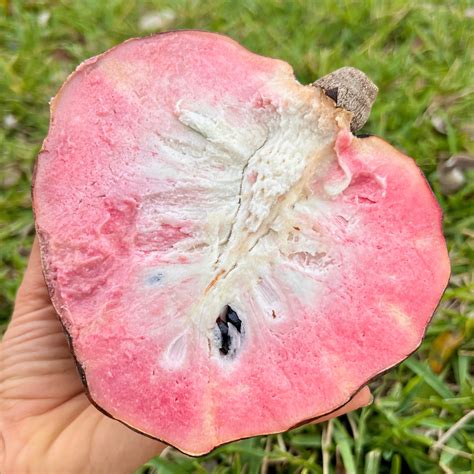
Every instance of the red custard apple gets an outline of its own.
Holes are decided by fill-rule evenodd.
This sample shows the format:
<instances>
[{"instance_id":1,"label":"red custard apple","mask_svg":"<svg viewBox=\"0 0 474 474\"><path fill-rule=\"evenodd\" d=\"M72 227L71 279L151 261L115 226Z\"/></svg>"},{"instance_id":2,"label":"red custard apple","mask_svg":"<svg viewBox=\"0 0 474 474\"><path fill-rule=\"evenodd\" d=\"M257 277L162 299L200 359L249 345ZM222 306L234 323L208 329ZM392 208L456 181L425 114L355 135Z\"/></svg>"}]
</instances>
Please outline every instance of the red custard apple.
<instances>
[{"instance_id":1,"label":"red custard apple","mask_svg":"<svg viewBox=\"0 0 474 474\"><path fill-rule=\"evenodd\" d=\"M44 272L53 302L68 336L90 399L106 413L134 428L192 455L205 454L220 444L245 437L282 431L339 408L375 376L399 363L417 348L446 285L450 270L438 204L416 163L377 137L357 138L350 132L351 113L341 108L317 86L299 84L287 62L255 55L225 36L201 32L183 31L130 40L80 65L52 101L50 131L38 158L33 194Z\"/></svg>"}]
</instances>

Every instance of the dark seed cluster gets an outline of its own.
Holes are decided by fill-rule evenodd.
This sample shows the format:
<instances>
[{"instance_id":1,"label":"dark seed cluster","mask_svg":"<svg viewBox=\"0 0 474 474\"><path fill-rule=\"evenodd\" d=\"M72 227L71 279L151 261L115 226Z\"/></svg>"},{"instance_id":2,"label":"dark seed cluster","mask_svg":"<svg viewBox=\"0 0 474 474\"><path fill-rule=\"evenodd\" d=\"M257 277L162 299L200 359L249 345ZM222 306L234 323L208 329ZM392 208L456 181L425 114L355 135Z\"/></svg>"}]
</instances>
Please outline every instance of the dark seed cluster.
<instances>
[{"instance_id":1,"label":"dark seed cluster","mask_svg":"<svg viewBox=\"0 0 474 474\"><path fill-rule=\"evenodd\" d=\"M226 305L220 314L216 321L217 326L220 332L221 338L221 342L219 350L221 354L226 355L228 354L232 344L232 340L229 331L229 324L233 325L239 333L241 333L242 327L242 322L235 311L228 305Z\"/></svg>"}]
</instances>

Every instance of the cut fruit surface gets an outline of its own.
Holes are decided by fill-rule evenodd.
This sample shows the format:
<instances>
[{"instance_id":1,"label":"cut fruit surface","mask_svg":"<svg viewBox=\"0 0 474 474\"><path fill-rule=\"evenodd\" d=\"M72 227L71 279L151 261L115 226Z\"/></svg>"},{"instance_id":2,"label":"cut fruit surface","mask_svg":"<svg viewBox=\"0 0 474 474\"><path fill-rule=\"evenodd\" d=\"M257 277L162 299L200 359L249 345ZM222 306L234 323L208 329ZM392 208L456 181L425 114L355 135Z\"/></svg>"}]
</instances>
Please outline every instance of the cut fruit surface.
<instances>
[{"instance_id":1,"label":"cut fruit surface","mask_svg":"<svg viewBox=\"0 0 474 474\"><path fill-rule=\"evenodd\" d=\"M327 413L346 403L368 380L403 360L418 347L448 280L449 262L441 227L441 214L431 190L415 162L376 137L357 139L349 133L350 114L338 108L319 88L298 84L288 63L255 55L226 37L209 33L184 31L129 41L81 65L53 100L49 134L38 159L33 194L37 228L46 280L55 306L69 335L91 399L112 417L195 456L223 443L249 436L283 431L301 422Z\"/></svg>"}]
</instances>

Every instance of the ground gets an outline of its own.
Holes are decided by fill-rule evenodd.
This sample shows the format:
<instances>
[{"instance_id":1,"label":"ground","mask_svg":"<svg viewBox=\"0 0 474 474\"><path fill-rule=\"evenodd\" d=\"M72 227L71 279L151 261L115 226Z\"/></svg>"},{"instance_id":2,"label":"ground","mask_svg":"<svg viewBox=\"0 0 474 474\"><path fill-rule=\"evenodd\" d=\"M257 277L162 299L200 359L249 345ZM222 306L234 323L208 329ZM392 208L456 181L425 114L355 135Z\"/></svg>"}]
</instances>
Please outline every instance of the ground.
<instances>
[{"instance_id":1,"label":"ground","mask_svg":"<svg viewBox=\"0 0 474 474\"><path fill-rule=\"evenodd\" d=\"M469 473L473 468L474 431L473 402L473 380L470 371L474 349L472 334L474 305L474 173L465 171L466 185L448 195L437 167L451 156L464 155L465 162L473 159L474 112L473 61L474 6L469 1L409 2L402 0L373 2L284 0L142 1L135 0L29 1L1 0L0 11L0 333L4 330L10 315L15 292L25 266L34 231L30 197L32 166L48 127L48 103L68 74L83 60L131 37L169 29L195 28L226 33L256 53L288 60L300 81L306 84L343 65L352 65L366 72L381 89L370 119L363 131L381 136L416 159L433 188L444 212L444 224L452 265L451 281L420 350L405 363L372 383L374 405L323 425L300 428L286 434L250 439L221 447L205 458L189 459L169 450L163 458L152 460L138 472L185 472L252 473L263 472L432 473L442 472Z\"/></svg>"}]
</instances>

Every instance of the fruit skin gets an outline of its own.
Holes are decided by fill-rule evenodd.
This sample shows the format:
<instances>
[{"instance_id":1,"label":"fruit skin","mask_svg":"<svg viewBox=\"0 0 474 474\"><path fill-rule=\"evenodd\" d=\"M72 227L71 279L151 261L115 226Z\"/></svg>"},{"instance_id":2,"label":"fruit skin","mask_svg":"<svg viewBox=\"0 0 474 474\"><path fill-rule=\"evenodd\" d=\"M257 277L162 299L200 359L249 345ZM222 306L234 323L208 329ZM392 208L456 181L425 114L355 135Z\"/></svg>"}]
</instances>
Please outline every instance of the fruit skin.
<instances>
[{"instance_id":1,"label":"fruit skin","mask_svg":"<svg viewBox=\"0 0 474 474\"><path fill-rule=\"evenodd\" d=\"M364 139L363 142L352 139L348 133L340 133L336 145L336 150L339 154L350 153L353 147L355 149L361 146L361 143L366 144L362 146L377 149L384 149L387 154L395 154L394 150L379 139L375 138ZM43 233L43 229L39 226L37 221L37 229L40 240L42 253L43 265L45 271L45 275L49 290L54 304L59 314L63 311L62 304L55 294L55 287L48 270L48 236ZM190 454L203 454L213 447L209 447L201 451L188 449L182 446L177 447ZM413 166L412 161L400 154L400 160L405 160L413 173L422 174ZM87 389L87 384L85 372L78 361L77 363L82 377ZM98 58L94 58L83 64L78 70L82 68L95 63ZM358 387L342 405L343 405L358 391ZM341 406L340 404L329 411L332 412ZM70 342L75 336L68 334ZM326 413L318 413L317 419ZM52 115L54 112L54 101L52 105ZM88 392L89 396L94 404L98 406L94 401ZM446 257L442 256L441 260L446 261ZM131 425L122 420L118 420L123 422L129 426ZM107 413L103 408L99 408L105 413ZM360 386L365 385L366 379ZM70 344L71 349L73 350L73 344ZM66 334L69 330L65 327ZM37 204L35 198L34 206ZM64 326L64 320L61 321ZM438 217L440 220L440 212ZM62 87L63 91L65 86ZM140 432L144 431L136 430ZM164 441L168 441L166 438ZM446 273L444 277L446 278Z\"/></svg>"}]
</instances>

